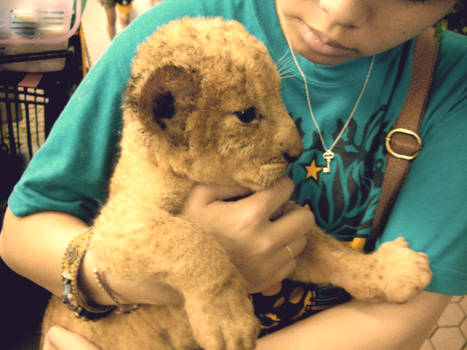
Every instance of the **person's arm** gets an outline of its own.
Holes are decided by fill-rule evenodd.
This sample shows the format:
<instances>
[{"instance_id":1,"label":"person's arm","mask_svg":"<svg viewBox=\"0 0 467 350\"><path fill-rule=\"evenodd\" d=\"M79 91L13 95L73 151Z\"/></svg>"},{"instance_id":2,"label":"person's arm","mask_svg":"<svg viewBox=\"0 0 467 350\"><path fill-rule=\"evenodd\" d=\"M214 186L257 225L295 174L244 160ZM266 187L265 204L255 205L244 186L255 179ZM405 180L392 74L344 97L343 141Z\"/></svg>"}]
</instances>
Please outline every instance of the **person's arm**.
<instances>
[{"instance_id":1,"label":"person's arm","mask_svg":"<svg viewBox=\"0 0 467 350\"><path fill-rule=\"evenodd\" d=\"M374 304L358 301L354 301L328 309L282 330L260 339L256 350L302 350L338 350L418 350L450 300L452 296L428 292L424 292L417 297L403 304L386 303ZM222 207L226 204L215 199L223 198L221 193L211 186L199 186L188 200L186 210L188 217L193 221L198 220L209 231L215 234L229 247L246 243L238 250L244 252L243 258L248 261L242 273L248 275L260 270L259 264L269 266L270 259L255 253L261 243L257 240L261 237L270 237L276 233L269 231L264 235L257 235L262 225L254 227L250 237L244 241L239 239L234 228L236 223L261 222L259 212L253 213L243 206L227 217L222 215ZM297 230L299 226L309 227L312 220L297 208L295 220L279 222L275 228L279 231ZM274 203L276 198L265 197L263 204ZM248 266L256 266L252 271L248 270ZM214 220L220 217L224 220Z\"/></svg>"},{"instance_id":2,"label":"person's arm","mask_svg":"<svg viewBox=\"0 0 467 350\"><path fill-rule=\"evenodd\" d=\"M58 212L42 212L24 217L17 217L8 209L5 216L2 232L0 236L0 256L12 270L48 290L55 295L61 297L63 290L61 278L61 264L67 245L78 234L85 231L88 227L83 221L71 215ZM106 275L107 282L121 299L121 303L135 304L139 303L162 304L177 304L181 302L181 297L167 286L158 284L150 285L137 284L119 280L117 276ZM87 252L80 270L79 279L80 288L91 302L103 305L110 305L114 303L98 286L93 276L93 261L92 252Z\"/></svg>"},{"instance_id":3,"label":"person's arm","mask_svg":"<svg viewBox=\"0 0 467 350\"><path fill-rule=\"evenodd\" d=\"M419 350L427 336L431 332L442 312L450 301L451 296L428 292L423 293L403 304L393 304L389 303L373 304L357 301L352 301L326 310L284 329L258 340L257 350L363 350Z\"/></svg>"},{"instance_id":4,"label":"person's arm","mask_svg":"<svg viewBox=\"0 0 467 350\"><path fill-rule=\"evenodd\" d=\"M373 349L416 350L432 328L442 311L449 301L451 297L425 292L421 295L405 304L370 304L354 301L322 312L287 328L259 340L257 350L287 349L285 345L290 344L294 350L307 349L347 349ZM307 226L305 222L311 220L309 211L303 211L296 208L287 212L279 220L269 221L272 208L261 207L261 203L281 202L278 198L287 197L291 186L287 181L283 181L280 186L260 194L259 198L255 195L238 202L223 202L215 199L227 198L232 194L225 189L201 186L197 188L193 196L189 198L187 211L194 217L201 221L202 213L212 215L218 219L206 218L210 230L215 231L225 224L232 229L232 235L224 237L224 244L237 247L248 261L254 269L247 269L242 272L254 276L256 271L260 272L262 278L250 280L252 289L262 289L262 285L267 278L274 280L281 277L276 268L275 274L269 275L270 270L261 270L260 265L266 266L271 264L260 264L265 258L280 261L288 256L281 245L289 240L300 241L301 233L295 233L290 237L290 231L300 232L299 227ZM51 335L58 337L63 344L70 344L76 341L77 335L59 330ZM277 237L275 242L269 242L269 249L258 249L264 236ZM75 348L82 350L95 349L91 344L79 341L80 347ZM267 197L274 197L277 201L269 201ZM34 224L31 229L37 231Z\"/></svg>"},{"instance_id":5,"label":"person's arm","mask_svg":"<svg viewBox=\"0 0 467 350\"><path fill-rule=\"evenodd\" d=\"M329 309L260 339L255 350L377 350L419 350L423 342L429 334L440 315L449 302L451 296L428 292L424 292L417 297L404 304L370 304L362 302L354 301ZM56 346L58 350L74 349L79 350L99 350L96 346L88 342L85 338L59 327L53 327L48 334L48 340Z\"/></svg>"},{"instance_id":6,"label":"person's arm","mask_svg":"<svg viewBox=\"0 0 467 350\"><path fill-rule=\"evenodd\" d=\"M84 222L73 216L56 212L45 212L31 215L21 218L14 216L11 211L7 208L0 237L0 255L7 265L17 273L29 279L58 296L62 293L61 270L61 262L68 243L78 234L86 230L87 226Z\"/></svg>"},{"instance_id":7,"label":"person's arm","mask_svg":"<svg viewBox=\"0 0 467 350\"><path fill-rule=\"evenodd\" d=\"M271 188L257 193L238 202L224 202L218 199L225 199L241 194L244 189L200 185L194 191L194 195L188 200L190 209L191 221L196 223L203 215L208 215L203 219L202 227L215 235L218 231L229 231L230 235L217 236L230 255L232 260L250 284L250 292L260 291L282 280L294 270L295 262L283 247L287 244L293 252L297 256L306 245L305 234L314 217L308 210L292 205L285 205L293 187L291 180L284 178ZM62 292L61 271L62 260L67 246L74 237L87 229L86 223L71 215L59 212L42 212L18 218L8 209L0 239L0 256L12 270L59 296ZM106 275L107 283L123 303L134 304L177 304L182 302L181 295L168 286L161 283L150 285L120 280L118 276ZM92 251L88 251L84 258L79 277L79 285L90 302L104 305L113 304L112 300L101 290L94 279ZM277 220L270 220L282 207L283 211ZM203 208L203 214L196 209Z\"/></svg>"}]
</instances>

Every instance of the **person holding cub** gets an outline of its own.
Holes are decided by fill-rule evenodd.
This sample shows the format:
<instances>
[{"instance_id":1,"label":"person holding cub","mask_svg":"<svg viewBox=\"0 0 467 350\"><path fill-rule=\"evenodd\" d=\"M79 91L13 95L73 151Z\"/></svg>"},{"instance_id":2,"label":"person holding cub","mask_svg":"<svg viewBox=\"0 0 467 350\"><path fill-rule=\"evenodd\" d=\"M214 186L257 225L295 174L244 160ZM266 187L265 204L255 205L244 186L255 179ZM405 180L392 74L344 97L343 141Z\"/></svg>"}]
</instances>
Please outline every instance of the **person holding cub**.
<instances>
[{"instance_id":1,"label":"person holding cub","mask_svg":"<svg viewBox=\"0 0 467 350\"><path fill-rule=\"evenodd\" d=\"M306 243L305 234L315 223L330 235L361 251L368 237L378 201L386 165L384 139L401 111L410 81L415 38L437 22L457 3L453 0L289 0L245 1L185 0L182 7L178 0L165 0L144 14L119 35L85 79L66 107L45 146L33 160L10 198L0 242L0 255L12 269L59 296L63 291L60 275L63 256L68 244L77 234L86 231L105 199L121 121L121 96L129 77L130 64L138 46L161 25L181 17L214 16L237 20L264 43L282 73L282 98L302 137L305 152L293 165L288 178L283 178L273 186L236 201L227 200L245 195L244 188L201 185L194 188L184 206L184 217L213 234L229 253L231 260L246 280L261 327L256 349L380 349L415 350L419 348L453 295L464 295L467 291L466 250L467 210L464 204L467 187L467 143L460 130L466 130L467 38L448 32L442 33L432 87L419 133L424 148L413 161L407 179L375 248L402 235L410 244L410 249L428 254L433 277L426 290L404 303L370 303L353 299L344 290L330 286L297 283L288 279ZM179 294L167 285L134 285L116 275L108 275L105 280L123 304L177 304L183 302ZM93 276L93 255L85 255L79 278L80 286L89 300L98 305L115 305L114 301L100 289ZM84 338L53 327L48 339L58 348L94 349ZM287 204L291 196L297 204Z\"/></svg>"}]
</instances>

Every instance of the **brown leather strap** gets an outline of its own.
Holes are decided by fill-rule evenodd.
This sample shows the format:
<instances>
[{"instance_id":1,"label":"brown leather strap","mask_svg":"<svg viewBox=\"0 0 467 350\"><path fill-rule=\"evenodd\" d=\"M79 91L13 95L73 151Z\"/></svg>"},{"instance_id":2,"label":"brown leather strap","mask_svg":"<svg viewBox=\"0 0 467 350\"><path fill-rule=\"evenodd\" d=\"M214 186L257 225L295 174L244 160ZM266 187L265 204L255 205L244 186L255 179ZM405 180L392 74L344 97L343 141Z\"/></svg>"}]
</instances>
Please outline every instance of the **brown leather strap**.
<instances>
[{"instance_id":1,"label":"brown leather strap","mask_svg":"<svg viewBox=\"0 0 467 350\"><path fill-rule=\"evenodd\" d=\"M396 198L402 186L409 171L412 159L416 158L422 147L422 143L417 133L422 122L429 95L433 73L435 68L438 52L439 42L434 38L435 31L433 27L420 34L414 45L411 78L405 102L399 116L392 129L386 137L386 147L388 152L386 156L386 169L384 174L380 197L376 211L370 236L365 247L366 252L373 250L376 239L382 233Z\"/></svg>"}]
</instances>

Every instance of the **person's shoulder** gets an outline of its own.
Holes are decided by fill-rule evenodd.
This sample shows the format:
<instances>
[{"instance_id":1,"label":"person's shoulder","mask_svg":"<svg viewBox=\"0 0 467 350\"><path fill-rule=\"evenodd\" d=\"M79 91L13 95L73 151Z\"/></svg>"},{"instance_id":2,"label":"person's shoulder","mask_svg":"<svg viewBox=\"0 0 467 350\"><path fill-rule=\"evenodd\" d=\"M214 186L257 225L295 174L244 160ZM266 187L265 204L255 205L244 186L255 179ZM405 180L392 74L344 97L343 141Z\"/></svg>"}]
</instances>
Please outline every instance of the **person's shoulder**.
<instances>
[{"instance_id":1,"label":"person's shoulder","mask_svg":"<svg viewBox=\"0 0 467 350\"><path fill-rule=\"evenodd\" d=\"M465 94L467 91L465 83L467 80L467 36L452 32L448 31L445 31L442 36L440 42L439 52L434 79L435 86L443 90L452 94L452 91L456 91L455 95L459 98L465 98Z\"/></svg>"},{"instance_id":2,"label":"person's shoulder","mask_svg":"<svg viewBox=\"0 0 467 350\"><path fill-rule=\"evenodd\" d=\"M426 120L435 123L446 123L459 126L461 124L466 125L465 114L467 110L467 105L466 101L467 95L467 36L461 35L453 32L445 31L441 38L438 58L432 84L430 99L425 117ZM452 130L455 134L459 129L459 127ZM445 116L440 119L440 115ZM455 124L452 120L456 120Z\"/></svg>"},{"instance_id":3,"label":"person's shoulder","mask_svg":"<svg viewBox=\"0 0 467 350\"><path fill-rule=\"evenodd\" d=\"M467 51L467 36L454 32L446 30L441 36L441 45L444 46L442 45L449 47L453 46L461 51Z\"/></svg>"},{"instance_id":4,"label":"person's shoulder","mask_svg":"<svg viewBox=\"0 0 467 350\"><path fill-rule=\"evenodd\" d=\"M442 35L440 41L440 46L439 57L440 63L452 64L459 65L463 62L463 67L458 68L464 68L465 71L467 71L467 65L465 64L467 61L467 36L456 33L449 31L445 31Z\"/></svg>"}]
</instances>

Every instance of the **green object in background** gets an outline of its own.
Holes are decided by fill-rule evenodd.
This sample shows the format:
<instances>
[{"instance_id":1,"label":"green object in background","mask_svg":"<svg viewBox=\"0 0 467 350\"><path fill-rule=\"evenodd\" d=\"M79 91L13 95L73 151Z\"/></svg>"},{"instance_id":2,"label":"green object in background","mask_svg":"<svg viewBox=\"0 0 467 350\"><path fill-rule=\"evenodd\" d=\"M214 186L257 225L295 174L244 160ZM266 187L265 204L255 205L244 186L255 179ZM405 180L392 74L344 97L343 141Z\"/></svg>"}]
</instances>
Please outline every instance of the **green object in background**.
<instances>
[{"instance_id":1,"label":"green object in background","mask_svg":"<svg viewBox=\"0 0 467 350\"><path fill-rule=\"evenodd\" d=\"M81 0L81 14L83 14L85 9L86 3L87 0ZM71 23L70 28L73 26L75 19L75 14L74 12L71 19ZM76 10L76 6L77 0L74 0L75 6L74 6Z\"/></svg>"},{"instance_id":2,"label":"green object in background","mask_svg":"<svg viewBox=\"0 0 467 350\"><path fill-rule=\"evenodd\" d=\"M446 30L450 30L467 36L467 8L464 1L459 1L447 15L436 25L437 31L437 36L442 35L442 32Z\"/></svg>"}]
</instances>

